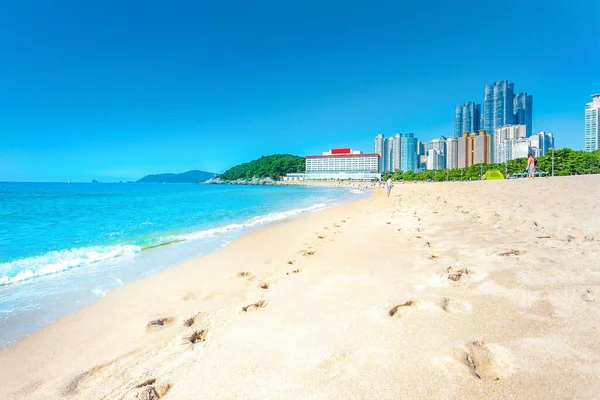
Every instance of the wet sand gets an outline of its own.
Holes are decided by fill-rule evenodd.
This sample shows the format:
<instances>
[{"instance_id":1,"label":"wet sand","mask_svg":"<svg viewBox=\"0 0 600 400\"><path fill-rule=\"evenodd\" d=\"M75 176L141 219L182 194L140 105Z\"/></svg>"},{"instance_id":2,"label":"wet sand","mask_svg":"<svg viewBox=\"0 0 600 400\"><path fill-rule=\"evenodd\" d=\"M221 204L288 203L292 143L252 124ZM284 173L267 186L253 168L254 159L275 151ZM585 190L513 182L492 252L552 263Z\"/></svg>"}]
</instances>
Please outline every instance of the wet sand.
<instances>
[{"instance_id":1,"label":"wet sand","mask_svg":"<svg viewBox=\"0 0 600 400\"><path fill-rule=\"evenodd\" d=\"M594 399L600 391L600 265L597 260L600 249L600 176L585 176L551 179L457 183L397 183L388 199L383 188L374 190L376 196L252 232L218 252L188 262L113 291L97 303L65 318L0 351L0 399L196 399L351 399L454 399L479 398Z\"/></svg>"}]
</instances>

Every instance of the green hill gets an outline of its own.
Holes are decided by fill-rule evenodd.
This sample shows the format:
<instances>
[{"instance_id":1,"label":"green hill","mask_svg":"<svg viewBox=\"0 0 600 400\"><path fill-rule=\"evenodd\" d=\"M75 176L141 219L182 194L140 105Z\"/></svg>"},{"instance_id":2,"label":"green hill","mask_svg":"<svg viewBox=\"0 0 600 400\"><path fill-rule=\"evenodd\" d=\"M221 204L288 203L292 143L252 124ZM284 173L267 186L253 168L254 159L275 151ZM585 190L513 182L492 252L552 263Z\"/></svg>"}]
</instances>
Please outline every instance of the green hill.
<instances>
[{"instance_id":1,"label":"green hill","mask_svg":"<svg viewBox=\"0 0 600 400\"><path fill-rule=\"evenodd\" d=\"M231 181L240 179L249 180L254 177L259 178L264 178L269 177L273 179L277 179L289 173L301 173L305 172L305 160L303 157L287 154L273 154L275 155L264 156L258 159L232 167L219 176L220 179Z\"/></svg>"},{"instance_id":2,"label":"green hill","mask_svg":"<svg viewBox=\"0 0 600 400\"><path fill-rule=\"evenodd\" d=\"M148 175L138 181L136 181L139 183L197 183L204 182L216 175L213 173L197 170L190 171L178 174L170 173L156 174L152 175Z\"/></svg>"}]
</instances>

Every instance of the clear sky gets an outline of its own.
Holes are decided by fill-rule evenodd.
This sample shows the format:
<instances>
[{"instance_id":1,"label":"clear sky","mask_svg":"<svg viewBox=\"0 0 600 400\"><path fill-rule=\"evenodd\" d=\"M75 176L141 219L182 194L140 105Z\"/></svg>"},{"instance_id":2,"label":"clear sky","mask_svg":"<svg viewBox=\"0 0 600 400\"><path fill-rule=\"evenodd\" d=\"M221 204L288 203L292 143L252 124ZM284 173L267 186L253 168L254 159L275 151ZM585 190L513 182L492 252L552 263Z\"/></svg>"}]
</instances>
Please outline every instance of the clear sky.
<instances>
[{"instance_id":1,"label":"clear sky","mask_svg":"<svg viewBox=\"0 0 600 400\"><path fill-rule=\"evenodd\" d=\"M370 153L376 133L414 132L422 141L453 133L454 106L467 101L483 102L483 86L504 79L515 83L515 91L534 95L534 129L555 132L557 147L583 148L584 105L600 90L600 1L585 0L555 1L537 0L445 1L360 1L344 0L260 1L44 0L4 0L0 2L0 181L133 180L150 173L181 172L195 168L218 173L233 165L271 153L316 154L334 147L353 147Z\"/></svg>"}]
</instances>

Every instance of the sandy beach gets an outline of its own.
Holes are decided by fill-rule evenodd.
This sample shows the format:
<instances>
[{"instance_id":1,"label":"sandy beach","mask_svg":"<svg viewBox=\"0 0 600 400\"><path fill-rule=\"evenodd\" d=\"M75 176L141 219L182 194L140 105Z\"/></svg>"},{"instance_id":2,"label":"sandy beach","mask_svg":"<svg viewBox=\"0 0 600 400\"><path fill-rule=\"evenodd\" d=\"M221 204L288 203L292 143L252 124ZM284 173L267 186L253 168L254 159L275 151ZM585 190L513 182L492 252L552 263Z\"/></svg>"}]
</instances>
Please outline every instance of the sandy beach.
<instances>
[{"instance_id":1,"label":"sandy beach","mask_svg":"<svg viewBox=\"0 0 600 400\"><path fill-rule=\"evenodd\" d=\"M600 221L597 202L600 197L600 176L574 177L508 181L396 184L389 199L382 188L373 190L375 196L251 232L218 252L204 256L109 292L105 298L0 351L0 399L543 399L596 399L600 390Z\"/></svg>"}]
</instances>

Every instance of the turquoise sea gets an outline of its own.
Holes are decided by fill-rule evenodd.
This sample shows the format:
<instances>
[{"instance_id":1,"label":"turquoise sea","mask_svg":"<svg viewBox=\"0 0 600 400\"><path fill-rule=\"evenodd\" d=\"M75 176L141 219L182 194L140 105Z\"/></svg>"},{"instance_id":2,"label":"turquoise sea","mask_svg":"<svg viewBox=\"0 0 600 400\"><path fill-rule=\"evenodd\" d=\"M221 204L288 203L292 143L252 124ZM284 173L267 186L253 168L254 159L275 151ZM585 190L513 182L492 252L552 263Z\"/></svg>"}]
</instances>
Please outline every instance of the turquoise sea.
<instances>
[{"instance_id":1,"label":"turquoise sea","mask_svg":"<svg viewBox=\"0 0 600 400\"><path fill-rule=\"evenodd\" d=\"M0 183L0 348L50 323L60 317L105 296L109 290L200 255L220 249L250 229L367 196L367 192L355 189L337 188L170 184Z\"/></svg>"}]
</instances>

